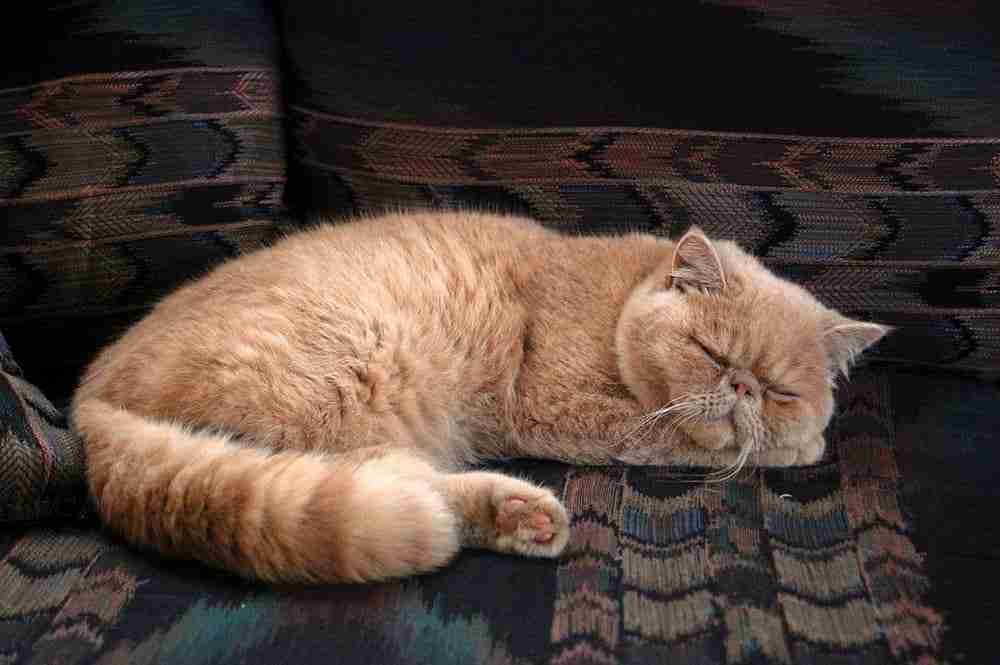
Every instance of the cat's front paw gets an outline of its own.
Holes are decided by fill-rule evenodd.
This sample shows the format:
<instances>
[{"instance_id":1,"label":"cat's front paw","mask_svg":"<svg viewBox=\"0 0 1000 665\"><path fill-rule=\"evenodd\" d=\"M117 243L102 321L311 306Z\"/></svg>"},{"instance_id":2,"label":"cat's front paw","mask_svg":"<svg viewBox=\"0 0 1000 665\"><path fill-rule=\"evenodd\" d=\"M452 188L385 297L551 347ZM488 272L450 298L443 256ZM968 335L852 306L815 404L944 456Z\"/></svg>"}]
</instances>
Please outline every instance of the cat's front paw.
<instances>
[{"instance_id":1,"label":"cat's front paw","mask_svg":"<svg viewBox=\"0 0 1000 665\"><path fill-rule=\"evenodd\" d=\"M811 440L808 444L796 447L767 448L756 454L755 464L762 467L785 467L810 465L818 463L822 459L825 449L825 444L822 438Z\"/></svg>"},{"instance_id":2,"label":"cat's front paw","mask_svg":"<svg viewBox=\"0 0 1000 665\"><path fill-rule=\"evenodd\" d=\"M525 483L520 487L498 487L494 494L493 503L495 509L496 549L529 556L556 557L562 552L569 538L569 520L565 509L550 490L535 487Z\"/></svg>"}]
</instances>

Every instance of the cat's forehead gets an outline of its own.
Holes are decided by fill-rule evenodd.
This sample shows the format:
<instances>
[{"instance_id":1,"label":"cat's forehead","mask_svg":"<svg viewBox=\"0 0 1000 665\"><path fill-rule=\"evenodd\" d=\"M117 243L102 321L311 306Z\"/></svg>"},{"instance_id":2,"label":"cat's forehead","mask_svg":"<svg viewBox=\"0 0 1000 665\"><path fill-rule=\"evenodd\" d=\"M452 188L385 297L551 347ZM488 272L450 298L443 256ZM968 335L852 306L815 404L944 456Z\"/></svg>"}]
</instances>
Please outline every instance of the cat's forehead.
<instances>
[{"instance_id":1,"label":"cat's forehead","mask_svg":"<svg viewBox=\"0 0 1000 665\"><path fill-rule=\"evenodd\" d=\"M721 299L704 304L709 324L719 334L729 337L734 345L747 347L747 351L763 352L775 348L791 350L795 347L802 352L819 346L821 325L818 311L813 303L795 298L785 297L781 294L759 293L745 293L734 299Z\"/></svg>"},{"instance_id":2,"label":"cat's forehead","mask_svg":"<svg viewBox=\"0 0 1000 665\"><path fill-rule=\"evenodd\" d=\"M739 360L741 364L772 374L817 373L827 362L822 336L830 312L805 288L775 274L736 244L728 241L717 241L715 245L725 274L727 287L720 293L694 297L689 301L695 311L691 321L693 334L706 334L713 338L721 349Z\"/></svg>"},{"instance_id":3,"label":"cat's forehead","mask_svg":"<svg viewBox=\"0 0 1000 665\"><path fill-rule=\"evenodd\" d=\"M692 303L699 312L694 321L695 332L708 334L727 353L742 365L772 375L795 374L802 371L814 373L823 367L826 360L822 339L823 323L828 312L813 296L799 286L779 278L757 264L750 264L748 268L733 275L726 292L713 297L695 298Z\"/></svg>"},{"instance_id":4,"label":"cat's forehead","mask_svg":"<svg viewBox=\"0 0 1000 665\"><path fill-rule=\"evenodd\" d=\"M826 365L826 356L822 338L824 309L810 294L787 282L781 282L776 285L768 284L769 288L754 289L745 294L740 305L734 309L735 319L733 329L740 339L736 343L743 347L747 362L763 373L778 376L797 375L802 372L815 373Z\"/></svg>"}]
</instances>

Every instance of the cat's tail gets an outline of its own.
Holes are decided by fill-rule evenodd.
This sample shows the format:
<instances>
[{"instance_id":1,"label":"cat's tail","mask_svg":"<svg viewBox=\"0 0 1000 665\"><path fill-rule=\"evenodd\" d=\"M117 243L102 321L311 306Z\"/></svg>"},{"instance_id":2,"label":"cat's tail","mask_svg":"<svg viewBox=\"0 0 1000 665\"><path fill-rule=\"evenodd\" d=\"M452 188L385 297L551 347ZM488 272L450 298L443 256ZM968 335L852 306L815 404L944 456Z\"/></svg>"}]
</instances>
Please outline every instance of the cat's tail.
<instances>
[{"instance_id":1,"label":"cat's tail","mask_svg":"<svg viewBox=\"0 0 1000 665\"><path fill-rule=\"evenodd\" d=\"M384 579L427 571L448 563L460 547L457 519L443 498L426 478L414 474L408 465L386 456L361 462L298 451L273 452L242 446L225 435L194 431L173 423L149 419L96 399L84 399L75 405L72 419L85 444L89 487L105 523L133 544L152 547L168 555L191 557L248 577L279 582L352 582Z\"/></svg>"}]
</instances>

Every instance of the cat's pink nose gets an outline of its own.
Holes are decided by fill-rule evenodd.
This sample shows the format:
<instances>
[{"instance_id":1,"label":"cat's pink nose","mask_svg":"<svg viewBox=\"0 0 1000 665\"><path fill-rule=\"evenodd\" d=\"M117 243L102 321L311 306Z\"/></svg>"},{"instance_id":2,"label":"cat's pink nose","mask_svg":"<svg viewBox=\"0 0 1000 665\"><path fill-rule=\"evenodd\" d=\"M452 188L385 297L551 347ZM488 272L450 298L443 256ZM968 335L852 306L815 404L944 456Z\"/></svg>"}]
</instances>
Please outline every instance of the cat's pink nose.
<instances>
[{"instance_id":1,"label":"cat's pink nose","mask_svg":"<svg viewBox=\"0 0 1000 665\"><path fill-rule=\"evenodd\" d=\"M744 370L735 370L730 378L730 383L738 398L741 398L748 393L755 396L759 394L760 388L760 384L752 374Z\"/></svg>"}]
</instances>

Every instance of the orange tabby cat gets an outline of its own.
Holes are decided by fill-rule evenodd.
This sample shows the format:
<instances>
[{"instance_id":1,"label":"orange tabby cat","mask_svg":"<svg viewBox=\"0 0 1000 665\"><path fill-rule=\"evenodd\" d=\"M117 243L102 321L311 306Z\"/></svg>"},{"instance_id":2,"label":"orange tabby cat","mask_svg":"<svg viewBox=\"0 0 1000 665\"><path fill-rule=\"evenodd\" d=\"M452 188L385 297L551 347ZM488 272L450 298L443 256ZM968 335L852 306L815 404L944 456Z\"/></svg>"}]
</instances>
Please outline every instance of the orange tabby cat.
<instances>
[{"instance_id":1,"label":"orange tabby cat","mask_svg":"<svg viewBox=\"0 0 1000 665\"><path fill-rule=\"evenodd\" d=\"M266 580L305 582L368 581L408 575L442 567L465 545L535 556L558 556L568 540L567 513L551 491L500 473L462 470L479 460L528 456L580 463L645 463L740 468L743 464L784 465L815 462L824 450L823 431L832 415L834 374L887 332L883 326L852 321L824 307L802 289L776 277L730 242L711 241L695 229L676 242L639 234L610 238L565 237L525 219L470 213L410 213L321 227L285 239L273 247L232 261L168 297L91 364L74 398L73 419L86 445L90 489L107 524L131 542Z\"/></svg>"}]
</instances>

